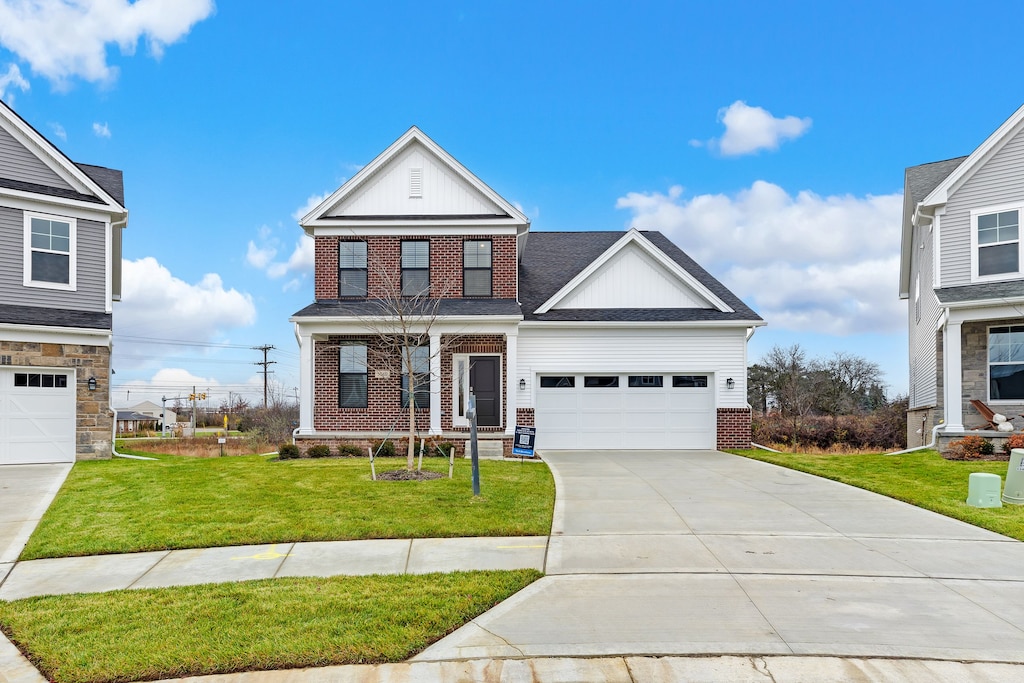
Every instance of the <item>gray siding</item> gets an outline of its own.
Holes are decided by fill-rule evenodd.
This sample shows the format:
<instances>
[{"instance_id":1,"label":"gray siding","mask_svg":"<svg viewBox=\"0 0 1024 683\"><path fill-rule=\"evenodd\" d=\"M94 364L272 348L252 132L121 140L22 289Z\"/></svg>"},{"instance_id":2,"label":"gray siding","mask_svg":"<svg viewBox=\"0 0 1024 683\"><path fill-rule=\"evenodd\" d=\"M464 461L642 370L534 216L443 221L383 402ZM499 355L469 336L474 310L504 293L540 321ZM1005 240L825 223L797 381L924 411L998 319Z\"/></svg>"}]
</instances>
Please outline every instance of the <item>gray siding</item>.
<instances>
[{"instance_id":1,"label":"gray siding","mask_svg":"<svg viewBox=\"0 0 1024 683\"><path fill-rule=\"evenodd\" d=\"M0 126L0 177L41 185L66 189L72 189L70 185L63 180L38 158Z\"/></svg>"},{"instance_id":2,"label":"gray siding","mask_svg":"<svg viewBox=\"0 0 1024 683\"><path fill-rule=\"evenodd\" d=\"M1012 138L995 154L987 161L958 189L948 199L945 215L941 219L942 259L942 287L950 287L971 284L971 210L1012 202L1024 202L1024 131L1018 129Z\"/></svg>"},{"instance_id":3,"label":"gray siding","mask_svg":"<svg viewBox=\"0 0 1024 683\"><path fill-rule=\"evenodd\" d=\"M937 372L935 327L940 313L939 304L932 287L934 234L930 227L914 228L912 245L910 293L908 306L911 384L910 409L935 405L937 400ZM921 317L917 319L915 300L917 275L920 276L920 297Z\"/></svg>"},{"instance_id":4,"label":"gray siding","mask_svg":"<svg viewBox=\"0 0 1024 683\"><path fill-rule=\"evenodd\" d=\"M41 288L25 287L23 283L24 265L24 218L21 210L0 206L0 301L13 305L55 308L71 308L83 311L101 312L105 311L105 239L103 223L89 220L77 219L77 291L66 291Z\"/></svg>"}]
</instances>

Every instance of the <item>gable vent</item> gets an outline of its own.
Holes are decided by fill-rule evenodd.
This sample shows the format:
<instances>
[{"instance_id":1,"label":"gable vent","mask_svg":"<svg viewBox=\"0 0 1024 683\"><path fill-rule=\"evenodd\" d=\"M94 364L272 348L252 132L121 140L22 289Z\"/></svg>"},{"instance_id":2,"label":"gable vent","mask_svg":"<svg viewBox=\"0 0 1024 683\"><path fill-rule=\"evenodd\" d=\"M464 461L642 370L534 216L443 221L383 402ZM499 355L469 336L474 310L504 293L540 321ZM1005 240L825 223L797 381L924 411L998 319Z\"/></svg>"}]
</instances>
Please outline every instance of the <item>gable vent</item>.
<instances>
[{"instance_id":1,"label":"gable vent","mask_svg":"<svg viewBox=\"0 0 1024 683\"><path fill-rule=\"evenodd\" d=\"M422 198L422 168L410 168L410 192L409 194L410 198Z\"/></svg>"}]
</instances>

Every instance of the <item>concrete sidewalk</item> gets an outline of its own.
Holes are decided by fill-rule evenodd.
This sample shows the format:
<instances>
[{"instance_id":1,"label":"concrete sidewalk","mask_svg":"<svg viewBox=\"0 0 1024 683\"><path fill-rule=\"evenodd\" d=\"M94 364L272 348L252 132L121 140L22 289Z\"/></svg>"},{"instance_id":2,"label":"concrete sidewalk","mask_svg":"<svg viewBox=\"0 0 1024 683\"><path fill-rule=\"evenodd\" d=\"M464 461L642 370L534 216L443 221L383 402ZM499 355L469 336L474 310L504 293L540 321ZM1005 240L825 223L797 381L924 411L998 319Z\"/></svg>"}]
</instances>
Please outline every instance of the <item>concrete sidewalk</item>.
<instances>
[{"instance_id":1,"label":"concrete sidewalk","mask_svg":"<svg viewBox=\"0 0 1024 683\"><path fill-rule=\"evenodd\" d=\"M145 588L262 579L289 576L317 576L424 573L476 570L534 568L543 571L548 537L483 537L462 538L313 542L182 550L35 560L17 563L0 585L0 600L11 600L40 595L109 591L130 588Z\"/></svg>"}]
</instances>

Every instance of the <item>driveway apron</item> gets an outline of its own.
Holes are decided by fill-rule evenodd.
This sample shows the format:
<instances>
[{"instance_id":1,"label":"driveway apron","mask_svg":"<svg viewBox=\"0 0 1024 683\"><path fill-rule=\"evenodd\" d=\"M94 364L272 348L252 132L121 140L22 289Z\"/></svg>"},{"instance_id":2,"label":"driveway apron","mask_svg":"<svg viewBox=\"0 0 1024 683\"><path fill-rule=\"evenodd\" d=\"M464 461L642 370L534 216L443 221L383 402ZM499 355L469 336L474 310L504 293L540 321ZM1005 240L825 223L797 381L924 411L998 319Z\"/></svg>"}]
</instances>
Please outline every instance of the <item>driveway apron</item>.
<instances>
[{"instance_id":1,"label":"driveway apron","mask_svg":"<svg viewBox=\"0 0 1024 683\"><path fill-rule=\"evenodd\" d=\"M544 452L557 484L555 515L546 564L546 577L424 651L415 659L425 661L480 657L732 654L785 654L923 658L1024 663L1024 543L860 489L753 460L712 451Z\"/></svg>"},{"instance_id":2,"label":"driveway apron","mask_svg":"<svg viewBox=\"0 0 1024 683\"><path fill-rule=\"evenodd\" d=\"M17 559L42 516L50 504L72 468L71 464L43 464L39 465L0 465L0 584Z\"/></svg>"}]
</instances>

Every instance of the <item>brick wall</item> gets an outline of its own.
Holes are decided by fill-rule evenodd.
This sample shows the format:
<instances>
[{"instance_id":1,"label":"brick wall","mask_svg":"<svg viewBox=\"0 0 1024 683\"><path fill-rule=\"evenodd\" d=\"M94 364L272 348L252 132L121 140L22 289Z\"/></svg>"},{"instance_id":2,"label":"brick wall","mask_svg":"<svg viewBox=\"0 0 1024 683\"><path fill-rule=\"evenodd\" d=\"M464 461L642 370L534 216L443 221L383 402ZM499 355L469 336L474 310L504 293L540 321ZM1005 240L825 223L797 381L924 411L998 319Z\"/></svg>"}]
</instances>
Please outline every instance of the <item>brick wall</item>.
<instances>
[{"instance_id":1,"label":"brick wall","mask_svg":"<svg viewBox=\"0 0 1024 683\"><path fill-rule=\"evenodd\" d=\"M747 408L717 408L717 449L731 448L744 449L751 447L751 410Z\"/></svg>"},{"instance_id":2,"label":"brick wall","mask_svg":"<svg viewBox=\"0 0 1024 683\"><path fill-rule=\"evenodd\" d=\"M431 295L440 298L462 298L463 236L436 236L430 238L430 267ZM402 239L423 239L419 237L380 236L366 238L368 258L367 286L369 298L384 298L392 288L389 284L396 285L401 282L400 253ZM490 239L492 243L492 298L517 299L517 278L516 237L507 235L478 236L471 239ZM346 237L316 237L315 242L315 299L336 299L338 295L338 241L357 239Z\"/></svg>"},{"instance_id":3,"label":"brick wall","mask_svg":"<svg viewBox=\"0 0 1024 683\"><path fill-rule=\"evenodd\" d=\"M11 355L11 366L72 369L76 370L76 459L82 460L111 458L113 415L109 408L110 395L109 386L110 348L103 346L0 341L0 355ZM97 379L96 391L88 391L88 380L91 376Z\"/></svg>"},{"instance_id":4,"label":"brick wall","mask_svg":"<svg viewBox=\"0 0 1024 683\"><path fill-rule=\"evenodd\" d=\"M534 408L517 408L517 417L516 426L526 426L530 427L535 426L535 413Z\"/></svg>"}]
</instances>

